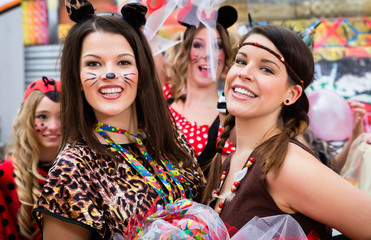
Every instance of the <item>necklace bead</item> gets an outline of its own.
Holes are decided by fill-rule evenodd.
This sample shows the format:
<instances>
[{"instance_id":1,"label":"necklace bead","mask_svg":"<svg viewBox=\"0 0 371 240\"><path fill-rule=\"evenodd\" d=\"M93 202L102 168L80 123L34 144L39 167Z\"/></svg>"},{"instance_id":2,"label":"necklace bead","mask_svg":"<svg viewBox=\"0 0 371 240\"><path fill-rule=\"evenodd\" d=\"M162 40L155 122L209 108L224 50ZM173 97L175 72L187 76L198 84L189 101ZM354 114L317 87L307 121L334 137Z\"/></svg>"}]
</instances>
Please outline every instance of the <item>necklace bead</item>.
<instances>
[{"instance_id":1,"label":"necklace bead","mask_svg":"<svg viewBox=\"0 0 371 240\"><path fill-rule=\"evenodd\" d=\"M224 203L219 203L218 206L217 213L220 214L221 213L223 208L224 208Z\"/></svg>"},{"instance_id":2,"label":"necklace bead","mask_svg":"<svg viewBox=\"0 0 371 240\"><path fill-rule=\"evenodd\" d=\"M247 168L252 167L250 166L254 163L255 159L254 157L250 157L250 158L246 164L246 165Z\"/></svg>"},{"instance_id":3,"label":"necklace bead","mask_svg":"<svg viewBox=\"0 0 371 240\"><path fill-rule=\"evenodd\" d=\"M220 179L221 181L219 189L214 190L213 192L213 196L216 197L217 197L221 188L226 177L227 171L223 171ZM235 181L232 186L230 190L232 194L236 192L240 185L240 182L243 179L239 179L241 180L239 181ZM219 203L217 208L216 212L220 215L224 207L225 198L224 201ZM251 156L245 166L248 169L255 162L255 158Z\"/></svg>"},{"instance_id":4,"label":"necklace bead","mask_svg":"<svg viewBox=\"0 0 371 240\"><path fill-rule=\"evenodd\" d=\"M237 181L235 182L234 183L232 186L231 191L233 193L236 191L240 184L241 183Z\"/></svg>"},{"instance_id":5,"label":"necklace bead","mask_svg":"<svg viewBox=\"0 0 371 240\"><path fill-rule=\"evenodd\" d=\"M221 180L224 180L226 176L227 172L225 171L222 172Z\"/></svg>"}]
</instances>

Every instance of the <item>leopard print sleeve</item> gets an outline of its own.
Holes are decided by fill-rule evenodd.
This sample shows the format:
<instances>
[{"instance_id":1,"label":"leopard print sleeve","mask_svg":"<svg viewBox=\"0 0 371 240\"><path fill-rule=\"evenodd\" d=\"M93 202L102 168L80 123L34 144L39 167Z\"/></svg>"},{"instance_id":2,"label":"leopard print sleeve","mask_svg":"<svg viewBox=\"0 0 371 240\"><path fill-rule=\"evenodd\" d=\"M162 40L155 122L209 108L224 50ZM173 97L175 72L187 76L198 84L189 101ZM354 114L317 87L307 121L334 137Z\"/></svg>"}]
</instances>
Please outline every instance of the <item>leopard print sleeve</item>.
<instances>
[{"instance_id":1,"label":"leopard print sleeve","mask_svg":"<svg viewBox=\"0 0 371 240\"><path fill-rule=\"evenodd\" d=\"M97 159L96 155L86 147L73 147L62 151L57 158L49 172L48 177L41 194L33 210L33 215L35 216L39 226L42 226L42 214L47 214L67 222L76 224L84 227L93 232L94 239L104 238L109 233L104 220L104 213L103 200L100 193L102 190L95 171L93 162Z\"/></svg>"}]
</instances>

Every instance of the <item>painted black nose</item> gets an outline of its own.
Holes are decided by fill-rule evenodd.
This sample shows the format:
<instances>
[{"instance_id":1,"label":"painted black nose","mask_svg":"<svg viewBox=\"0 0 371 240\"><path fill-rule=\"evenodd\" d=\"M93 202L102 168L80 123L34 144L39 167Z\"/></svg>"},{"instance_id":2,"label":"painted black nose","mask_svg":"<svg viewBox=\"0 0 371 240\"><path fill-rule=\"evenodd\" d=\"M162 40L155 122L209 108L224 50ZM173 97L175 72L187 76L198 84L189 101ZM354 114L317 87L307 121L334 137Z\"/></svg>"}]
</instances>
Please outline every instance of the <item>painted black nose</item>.
<instances>
[{"instance_id":1,"label":"painted black nose","mask_svg":"<svg viewBox=\"0 0 371 240\"><path fill-rule=\"evenodd\" d=\"M111 79L113 79L117 76L113 73L107 73L106 76L106 78Z\"/></svg>"}]
</instances>

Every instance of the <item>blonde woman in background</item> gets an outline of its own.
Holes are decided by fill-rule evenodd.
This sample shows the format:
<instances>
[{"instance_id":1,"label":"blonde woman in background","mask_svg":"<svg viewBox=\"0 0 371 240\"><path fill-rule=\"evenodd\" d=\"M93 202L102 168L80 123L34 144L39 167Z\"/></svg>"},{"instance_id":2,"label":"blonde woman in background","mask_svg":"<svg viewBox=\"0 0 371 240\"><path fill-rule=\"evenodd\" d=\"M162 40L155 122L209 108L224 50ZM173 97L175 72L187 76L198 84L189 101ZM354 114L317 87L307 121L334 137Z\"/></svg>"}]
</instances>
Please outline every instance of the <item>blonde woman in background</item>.
<instances>
[{"instance_id":1,"label":"blonde woman in background","mask_svg":"<svg viewBox=\"0 0 371 240\"><path fill-rule=\"evenodd\" d=\"M60 105L59 100L60 82L44 77L31 83L26 90L22 104L15 119L13 126L13 142L7 146L7 159L0 162L0 215L1 219L0 230L0 239L42 239L36 223L31 218L31 210L37 199L45 180L48 170L56 157L61 140L60 129Z\"/></svg>"},{"instance_id":2,"label":"blonde woman in background","mask_svg":"<svg viewBox=\"0 0 371 240\"><path fill-rule=\"evenodd\" d=\"M227 29L237 21L237 12L232 6L224 6L218 9L217 19L200 19L196 14L198 6L193 5L189 8L185 8L180 11L178 15L178 22L186 27L185 33L174 36L176 40L182 40L180 44L176 45L165 54L167 79L160 79L163 86L163 91L176 124L186 137L190 145L194 148L197 159L206 177L208 170L208 166L216 151L216 143L220 136L222 128L217 107L217 103L219 98L218 89L218 82L222 79L223 72L231 66L233 59L233 51L230 42L230 37ZM235 151L234 146L228 140L222 150L223 155L226 156ZM215 21L215 27L206 26L207 24L212 25L210 21ZM196 18L198 25L193 22ZM216 73L213 77L213 69ZM215 34L214 38L209 35ZM215 66L211 63L214 61ZM159 69L158 72L163 73Z\"/></svg>"}]
</instances>

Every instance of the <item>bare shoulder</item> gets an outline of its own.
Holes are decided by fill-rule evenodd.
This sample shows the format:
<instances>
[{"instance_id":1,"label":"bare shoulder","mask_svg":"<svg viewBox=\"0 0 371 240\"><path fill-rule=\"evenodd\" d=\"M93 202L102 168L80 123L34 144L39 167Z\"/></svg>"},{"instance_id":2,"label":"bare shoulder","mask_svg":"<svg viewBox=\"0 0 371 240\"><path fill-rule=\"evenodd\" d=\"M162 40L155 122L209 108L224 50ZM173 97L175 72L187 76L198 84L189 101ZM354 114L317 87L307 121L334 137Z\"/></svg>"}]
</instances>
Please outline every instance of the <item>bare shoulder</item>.
<instances>
[{"instance_id":1,"label":"bare shoulder","mask_svg":"<svg viewBox=\"0 0 371 240\"><path fill-rule=\"evenodd\" d=\"M279 172L277 176L270 175L269 179L274 179L274 182L278 182L282 181L284 182L294 180L292 179L311 181L319 181L318 178L313 177L317 175L322 176L318 171L322 172L326 172L325 175L334 173L333 171L323 164L317 158L307 151L298 145L289 143L288 147L288 151L285 159Z\"/></svg>"},{"instance_id":2,"label":"bare shoulder","mask_svg":"<svg viewBox=\"0 0 371 240\"><path fill-rule=\"evenodd\" d=\"M289 144L288 149L287 155L277 176L270 176L270 183L284 186L288 190L293 190L297 193L310 194L320 190L318 186L333 188L330 186L326 186L326 184L333 184L334 181L347 182L341 178L341 177L328 167L321 162L320 160L304 149L298 145L294 144Z\"/></svg>"},{"instance_id":3,"label":"bare shoulder","mask_svg":"<svg viewBox=\"0 0 371 240\"><path fill-rule=\"evenodd\" d=\"M311 190L311 186L317 186L321 183L321 179L324 175L331 174L331 172L324 174L319 173L323 171L327 173L329 169L310 153L301 147L295 144L289 144L287 155L277 175L271 172L267 176L267 181L268 189L279 208L285 212L290 213L294 213L298 210L294 202L301 197L305 198L305 196L310 195Z\"/></svg>"},{"instance_id":4,"label":"bare shoulder","mask_svg":"<svg viewBox=\"0 0 371 240\"><path fill-rule=\"evenodd\" d=\"M344 179L328 167L320 162L317 158L296 144L289 144L287 155L279 172L276 176L270 173L267 177L268 190L279 207L288 213L299 212L315 220L337 229L345 234L353 237L357 230L364 231L364 223L371 224L371 197L362 192ZM356 200L357 204L353 204Z\"/></svg>"}]
</instances>

